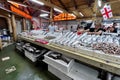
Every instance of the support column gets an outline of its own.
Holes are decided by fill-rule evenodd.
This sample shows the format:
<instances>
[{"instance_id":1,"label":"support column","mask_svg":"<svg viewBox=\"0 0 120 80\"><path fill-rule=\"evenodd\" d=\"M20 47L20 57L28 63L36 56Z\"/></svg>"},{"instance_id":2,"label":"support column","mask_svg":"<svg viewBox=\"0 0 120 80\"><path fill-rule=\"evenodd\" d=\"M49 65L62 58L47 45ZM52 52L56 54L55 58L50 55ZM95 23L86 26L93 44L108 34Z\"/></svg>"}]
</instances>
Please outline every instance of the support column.
<instances>
[{"instance_id":1,"label":"support column","mask_svg":"<svg viewBox=\"0 0 120 80\"><path fill-rule=\"evenodd\" d=\"M10 33L14 32L12 31L12 27L10 18L7 18L7 21Z\"/></svg>"},{"instance_id":2,"label":"support column","mask_svg":"<svg viewBox=\"0 0 120 80\"><path fill-rule=\"evenodd\" d=\"M96 18L98 10L98 0L95 0L93 8L93 15L92 20L95 21L96 21L97 18Z\"/></svg>"},{"instance_id":3,"label":"support column","mask_svg":"<svg viewBox=\"0 0 120 80\"><path fill-rule=\"evenodd\" d=\"M51 8L50 13L50 22L54 21L53 20L53 8Z\"/></svg>"},{"instance_id":4,"label":"support column","mask_svg":"<svg viewBox=\"0 0 120 80\"><path fill-rule=\"evenodd\" d=\"M16 24L15 15L13 13L11 17L12 18L12 22L13 34L14 41L18 40L17 39L17 35L16 28Z\"/></svg>"},{"instance_id":5,"label":"support column","mask_svg":"<svg viewBox=\"0 0 120 80\"><path fill-rule=\"evenodd\" d=\"M24 18L22 19L23 27L23 31L26 31L27 30L26 23L26 19Z\"/></svg>"},{"instance_id":6,"label":"support column","mask_svg":"<svg viewBox=\"0 0 120 80\"><path fill-rule=\"evenodd\" d=\"M0 37L0 50L2 50L2 41Z\"/></svg>"}]
</instances>

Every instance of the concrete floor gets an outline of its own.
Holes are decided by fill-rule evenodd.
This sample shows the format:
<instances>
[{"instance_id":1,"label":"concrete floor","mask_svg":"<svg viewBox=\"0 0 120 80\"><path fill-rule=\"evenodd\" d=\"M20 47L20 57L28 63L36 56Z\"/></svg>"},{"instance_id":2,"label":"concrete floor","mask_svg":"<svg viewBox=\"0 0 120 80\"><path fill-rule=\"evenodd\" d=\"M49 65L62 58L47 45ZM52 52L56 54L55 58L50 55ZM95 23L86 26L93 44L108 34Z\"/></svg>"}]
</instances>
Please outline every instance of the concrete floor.
<instances>
[{"instance_id":1,"label":"concrete floor","mask_svg":"<svg viewBox=\"0 0 120 80\"><path fill-rule=\"evenodd\" d=\"M20 53L18 53L14 50L14 46L13 45L9 46L5 48L1 51L0 50L0 80L60 80L57 78L49 72L39 65L39 67L37 64L37 66L26 58L23 57L18 54ZM6 74L5 69L11 67L11 66L15 66L16 67L16 71L14 71L8 74ZM9 60L3 61L1 59L5 57L6 57L9 56L10 58Z\"/></svg>"}]
</instances>

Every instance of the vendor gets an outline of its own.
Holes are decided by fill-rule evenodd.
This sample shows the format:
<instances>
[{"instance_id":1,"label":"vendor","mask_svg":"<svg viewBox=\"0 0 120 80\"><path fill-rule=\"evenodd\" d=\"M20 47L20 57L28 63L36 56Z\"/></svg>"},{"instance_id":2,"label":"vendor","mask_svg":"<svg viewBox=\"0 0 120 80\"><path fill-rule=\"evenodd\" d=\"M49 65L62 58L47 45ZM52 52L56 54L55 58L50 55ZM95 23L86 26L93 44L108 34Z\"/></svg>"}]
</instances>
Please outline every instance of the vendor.
<instances>
[{"instance_id":1,"label":"vendor","mask_svg":"<svg viewBox=\"0 0 120 80\"><path fill-rule=\"evenodd\" d=\"M117 24L115 23L113 23L113 26L109 26L106 31L106 32L111 33L117 33L117 27L116 29Z\"/></svg>"},{"instance_id":2,"label":"vendor","mask_svg":"<svg viewBox=\"0 0 120 80\"><path fill-rule=\"evenodd\" d=\"M88 34L90 34L101 35L103 31L104 33L105 31L105 29L100 25L102 24L97 24L96 23L95 28L90 28Z\"/></svg>"},{"instance_id":3,"label":"vendor","mask_svg":"<svg viewBox=\"0 0 120 80\"><path fill-rule=\"evenodd\" d=\"M113 23L113 25L110 29L110 32L115 33L117 33L117 27L116 29L117 23Z\"/></svg>"},{"instance_id":4,"label":"vendor","mask_svg":"<svg viewBox=\"0 0 120 80\"><path fill-rule=\"evenodd\" d=\"M71 33L72 32L76 32L75 31L73 27L72 25L70 28Z\"/></svg>"},{"instance_id":5,"label":"vendor","mask_svg":"<svg viewBox=\"0 0 120 80\"><path fill-rule=\"evenodd\" d=\"M77 27L77 34L79 35L83 33L84 31L84 30L83 26L79 26L81 27Z\"/></svg>"},{"instance_id":6,"label":"vendor","mask_svg":"<svg viewBox=\"0 0 120 80\"><path fill-rule=\"evenodd\" d=\"M51 23L48 27L48 31L52 33L56 32L55 31L55 28L54 23Z\"/></svg>"}]
</instances>

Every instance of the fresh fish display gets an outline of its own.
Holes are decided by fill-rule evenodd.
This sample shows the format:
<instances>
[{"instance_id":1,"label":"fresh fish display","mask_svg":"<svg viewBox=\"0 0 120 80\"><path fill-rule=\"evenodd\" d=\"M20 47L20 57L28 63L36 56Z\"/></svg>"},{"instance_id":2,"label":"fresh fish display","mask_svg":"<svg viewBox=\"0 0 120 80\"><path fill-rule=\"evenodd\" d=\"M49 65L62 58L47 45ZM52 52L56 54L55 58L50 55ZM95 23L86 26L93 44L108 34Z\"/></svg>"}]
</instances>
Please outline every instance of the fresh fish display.
<instances>
[{"instance_id":1,"label":"fresh fish display","mask_svg":"<svg viewBox=\"0 0 120 80\"><path fill-rule=\"evenodd\" d=\"M78 50L80 46L89 47L90 47L96 50L100 50L104 52L104 53L113 54L120 54L120 45L119 47L120 43L120 38L115 35L87 35L87 33L83 33L85 34L79 36L74 33L70 32L67 33L60 37L52 41L51 42L61 45L69 46L74 48L78 48Z\"/></svg>"},{"instance_id":2,"label":"fresh fish display","mask_svg":"<svg viewBox=\"0 0 120 80\"><path fill-rule=\"evenodd\" d=\"M35 37L39 38L39 36L45 37L42 39L48 39L50 43L53 43L59 45L72 47L74 48L78 48L78 49L83 46L84 47L91 48L89 49L93 48L95 50L99 50L105 52L103 53L114 54L120 54L120 39L118 35L114 34L112 34L114 35L105 33L101 35L89 35L86 33L79 35L78 35L75 33L69 31L67 32L61 33L63 32L59 33L61 32L56 32L52 33L40 30L39 31L35 32L37 31L31 31L31 35L33 36L37 36Z\"/></svg>"},{"instance_id":3,"label":"fresh fish display","mask_svg":"<svg viewBox=\"0 0 120 80\"><path fill-rule=\"evenodd\" d=\"M118 44L112 43L96 43L98 44L93 44L92 48L93 46L93 49L100 50L107 54L113 54L120 55L120 46L116 45Z\"/></svg>"}]
</instances>

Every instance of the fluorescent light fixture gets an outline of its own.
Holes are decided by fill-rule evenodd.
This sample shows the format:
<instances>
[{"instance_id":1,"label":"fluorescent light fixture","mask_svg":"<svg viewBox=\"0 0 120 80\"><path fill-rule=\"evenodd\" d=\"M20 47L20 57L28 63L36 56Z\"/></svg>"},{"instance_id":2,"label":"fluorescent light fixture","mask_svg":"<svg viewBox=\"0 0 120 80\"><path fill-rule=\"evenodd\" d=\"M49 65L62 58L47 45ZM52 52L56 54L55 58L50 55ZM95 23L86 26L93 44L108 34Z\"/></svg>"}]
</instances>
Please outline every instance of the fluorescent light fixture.
<instances>
[{"instance_id":1,"label":"fluorescent light fixture","mask_svg":"<svg viewBox=\"0 0 120 80\"><path fill-rule=\"evenodd\" d=\"M40 11L43 12L44 12L49 14L50 12L43 10Z\"/></svg>"},{"instance_id":2,"label":"fluorescent light fixture","mask_svg":"<svg viewBox=\"0 0 120 80\"><path fill-rule=\"evenodd\" d=\"M44 5L44 3L37 0L29 0L36 3L37 3L41 5Z\"/></svg>"},{"instance_id":3,"label":"fluorescent light fixture","mask_svg":"<svg viewBox=\"0 0 120 80\"><path fill-rule=\"evenodd\" d=\"M75 17L77 17L73 14L70 14Z\"/></svg>"},{"instance_id":4,"label":"fluorescent light fixture","mask_svg":"<svg viewBox=\"0 0 120 80\"><path fill-rule=\"evenodd\" d=\"M80 11L79 14L83 17L84 16Z\"/></svg>"},{"instance_id":5,"label":"fluorescent light fixture","mask_svg":"<svg viewBox=\"0 0 120 80\"><path fill-rule=\"evenodd\" d=\"M44 17L48 16L48 14L40 14L40 17Z\"/></svg>"},{"instance_id":6,"label":"fluorescent light fixture","mask_svg":"<svg viewBox=\"0 0 120 80\"><path fill-rule=\"evenodd\" d=\"M63 11L56 8L53 9L56 11L62 13Z\"/></svg>"},{"instance_id":7,"label":"fluorescent light fixture","mask_svg":"<svg viewBox=\"0 0 120 80\"><path fill-rule=\"evenodd\" d=\"M100 0L98 0L98 6L101 7L102 5L102 1Z\"/></svg>"},{"instance_id":8,"label":"fluorescent light fixture","mask_svg":"<svg viewBox=\"0 0 120 80\"><path fill-rule=\"evenodd\" d=\"M21 6L28 7L26 5L22 4L12 1L8 0L7 2L11 3L12 5L12 3L17 4Z\"/></svg>"}]
</instances>

